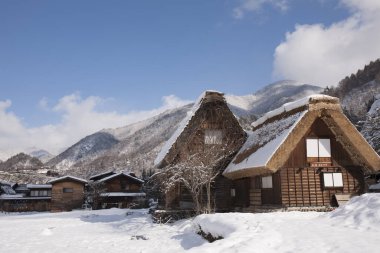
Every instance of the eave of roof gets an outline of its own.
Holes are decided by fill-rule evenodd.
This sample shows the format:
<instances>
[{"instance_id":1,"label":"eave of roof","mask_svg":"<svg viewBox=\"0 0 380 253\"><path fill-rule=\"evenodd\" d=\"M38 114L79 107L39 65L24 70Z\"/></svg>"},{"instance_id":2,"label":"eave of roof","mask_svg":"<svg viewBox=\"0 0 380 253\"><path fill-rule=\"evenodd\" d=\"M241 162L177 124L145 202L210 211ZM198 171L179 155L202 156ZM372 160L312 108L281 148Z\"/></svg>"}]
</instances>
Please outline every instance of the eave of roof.
<instances>
[{"instance_id":1,"label":"eave of roof","mask_svg":"<svg viewBox=\"0 0 380 253\"><path fill-rule=\"evenodd\" d=\"M66 176L64 176L59 178L53 179L48 181L48 183L53 184L61 181L70 180L80 182L84 184L86 184L88 181L84 179L68 175Z\"/></svg>"},{"instance_id":2,"label":"eave of roof","mask_svg":"<svg viewBox=\"0 0 380 253\"><path fill-rule=\"evenodd\" d=\"M124 172L119 172L121 173L117 173L113 175L103 178L97 181L98 182L105 182L114 178L122 175L127 177L133 180L137 181L141 183L144 183L144 181L129 174Z\"/></svg>"}]
</instances>

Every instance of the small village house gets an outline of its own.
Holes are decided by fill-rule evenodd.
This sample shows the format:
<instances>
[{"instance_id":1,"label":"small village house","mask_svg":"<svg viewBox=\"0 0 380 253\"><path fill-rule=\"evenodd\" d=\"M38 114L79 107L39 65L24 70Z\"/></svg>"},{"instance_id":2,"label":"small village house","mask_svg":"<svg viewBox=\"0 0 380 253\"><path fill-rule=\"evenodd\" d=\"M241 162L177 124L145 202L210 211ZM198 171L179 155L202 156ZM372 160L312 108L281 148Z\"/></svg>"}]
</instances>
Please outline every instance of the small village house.
<instances>
[{"instance_id":1,"label":"small village house","mask_svg":"<svg viewBox=\"0 0 380 253\"><path fill-rule=\"evenodd\" d=\"M228 107L223 93L212 91L206 91L200 96L187 116L180 124L177 130L160 151L155 161L155 165L159 168L168 168L173 167L174 174L179 167L199 168L201 167L207 170L215 170L217 174L215 181L212 186L212 203L217 210L228 210L232 204L230 194L231 181L220 175L220 173L227 165L246 139L246 134L231 111ZM194 208L192 196L184 184L178 183L169 191L163 197L162 201L166 209L190 209Z\"/></svg>"},{"instance_id":2,"label":"small village house","mask_svg":"<svg viewBox=\"0 0 380 253\"><path fill-rule=\"evenodd\" d=\"M1 209L2 211L11 212L41 211L49 211L51 202L51 190L52 186L49 184L16 184L12 185L8 183L1 183L1 193L0 197Z\"/></svg>"},{"instance_id":3,"label":"small village house","mask_svg":"<svg viewBox=\"0 0 380 253\"><path fill-rule=\"evenodd\" d=\"M380 157L365 140L344 114L337 98L323 95L314 95L286 105L265 115L252 124L253 129L246 142L222 174L235 182L235 197L240 199L241 206L253 211L261 208L276 207L323 207L336 206L347 201L350 196L361 194L368 190L364 180L364 176L380 169Z\"/></svg>"},{"instance_id":4,"label":"small village house","mask_svg":"<svg viewBox=\"0 0 380 253\"><path fill-rule=\"evenodd\" d=\"M52 185L51 200L51 211L53 212L66 211L70 211L76 209L82 208L84 201L85 197L84 192L86 183L87 185L87 180L71 176L65 176L58 178L48 181Z\"/></svg>"},{"instance_id":5,"label":"small village house","mask_svg":"<svg viewBox=\"0 0 380 253\"><path fill-rule=\"evenodd\" d=\"M97 209L100 208L112 208L110 207L127 208L132 207L143 204L145 200L145 194L142 190L142 188L144 181L136 177L135 174L126 172L120 172L118 173L111 171L92 176L90 179L90 187L98 187L98 192L94 193L100 196L93 196L93 198L98 198L98 200L93 202L93 208Z\"/></svg>"}]
</instances>

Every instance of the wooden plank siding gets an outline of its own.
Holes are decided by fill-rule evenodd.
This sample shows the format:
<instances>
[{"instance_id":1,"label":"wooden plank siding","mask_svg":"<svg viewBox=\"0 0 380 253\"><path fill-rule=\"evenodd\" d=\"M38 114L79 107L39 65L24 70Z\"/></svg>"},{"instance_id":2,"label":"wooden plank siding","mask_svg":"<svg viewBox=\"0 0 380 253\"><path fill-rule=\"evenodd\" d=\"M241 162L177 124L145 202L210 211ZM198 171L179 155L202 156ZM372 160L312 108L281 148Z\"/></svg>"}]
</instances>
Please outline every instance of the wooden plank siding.
<instances>
[{"instance_id":1,"label":"wooden plank siding","mask_svg":"<svg viewBox=\"0 0 380 253\"><path fill-rule=\"evenodd\" d=\"M61 181L52 184L51 210L54 212L65 211L71 211L72 209L76 209L81 208L84 201L84 184L76 181ZM69 188L73 189L73 192L63 192L63 188Z\"/></svg>"},{"instance_id":2,"label":"wooden plank siding","mask_svg":"<svg viewBox=\"0 0 380 253\"><path fill-rule=\"evenodd\" d=\"M349 169L339 168L313 168L309 167L307 168L284 168L280 170L282 201L282 205L288 207L319 206L328 206L335 205L333 199L333 195L337 193L350 194L362 194L364 181L361 176ZM337 172L337 170L342 173L343 179L343 188L327 189L323 188L323 180L322 176L324 172Z\"/></svg>"},{"instance_id":3,"label":"wooden plank siding","mask_svg":"<svg viewBox=\"0 0 380 253\"><path fill-rule=\"evenodd\" d=\"M22 199L12 199L0 200L0 210L4 212L30 212L35 211L39 212L46 211L50 211L51 201L50 199L30 199L24 198Z\"/></svg>"},{"instance_id":4,"label":"wooden plank siding","mask_svg":"<svg viewBox=\"0 0 380 253\"><path fill-rule=\"evenodd\" d=\"M142 183L137 183L133 180L125 176L121 175L119 176L106 181L105 183L106 191L109 192L137 192L141 191Z\"/></svg>"},{"instance_id":5,"label":"wooden plank siding","mask_svg":"<svg viewBox=\"0 0 380 253\"><path fill-rule=\"evenodd\" d=\"M339 142L337 142L335 136L321 119L317 119L313 124L308 132L295 147L287 161L279 171L281 179L281 183L282 205L287 207L300 206L328 206L334 204L331 197L336 193L342 193L359 194L364 191L364 181L363 174L359 166L355 166L349 155ZM329 138L331 143L331 148L332 158L306 158L306 139L314 137L325 138ZM343 180L343 188L331 189L323 189L322 172L333 172L337 171L342 172ZM310 167L310 162L331 162L331 166L321 167Z\"/></svg>"}]
</instances>

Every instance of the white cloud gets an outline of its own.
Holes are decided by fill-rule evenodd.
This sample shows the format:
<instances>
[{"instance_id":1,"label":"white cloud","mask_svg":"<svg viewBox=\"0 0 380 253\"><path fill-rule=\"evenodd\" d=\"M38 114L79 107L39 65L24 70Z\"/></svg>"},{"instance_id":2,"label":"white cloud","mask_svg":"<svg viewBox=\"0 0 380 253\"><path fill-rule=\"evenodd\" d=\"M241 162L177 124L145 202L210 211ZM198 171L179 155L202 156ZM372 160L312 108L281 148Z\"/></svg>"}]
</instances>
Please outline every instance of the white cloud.
<instances>
[{"instance_id":1,"label":"white cloud","mask_svg":"<svg viewBox=\"0 0 380 253\"><path fill-rule=\"evenodd\" d=\"M280 78L291 79L314 84L324 87L328 85L335 85L346 76L362 68L372 60L375 60L380 57L380 34L379 30L380 24L380 1L376 0L341 0L340 4L351 11L351 16L346 19L326 27L321 24L303 25L296 25L294 31L286 34L285 41L280 44L276 49L274 55L274 78Z\"/></svg>"},{"instance_id":2,"label":"white cloud","mask_svg":"<svg viewBox=\"0 0 380 253\"><path fill-rule=\"evenodd\" d=\"M113 111L99 111L97 108L103 103L107 103L105 99L93 96L83 98L78 94L72 94L67 96L62 97L55 106L51 108L47 108L47 99L42 99L39 103L39 105L56 113L61 116L60 123L44 125L39 127L31 128L26 127L20 118L10 111L11 105L11 100L0 101L0 159L4 159L19 152L26 150L31 147L36 147L44 149L54 154L57 154L69 146L86 136L104 128L114 128L124 126L156 115L166 110L174 108L190 103L192 101L183 100L173 95L163 97L161 106L152 110L138 111L134 111L124 114Z\"/></svg>"},{"instance_id":3,"label":"white cloud","mask_svg":"<svg viewBox=\"0 0 380 253\"><path fill-rule=\"evenodd\" d=\"M233 14L234 18L239 19L243 19L246 12L256 12L261 10L262 9L264 5L269 5L283 12L287 11L289 6L288 5L288 0L242 0L240 4L240 5L235 8L234 7Z\"/></svg>"}]
</instances>

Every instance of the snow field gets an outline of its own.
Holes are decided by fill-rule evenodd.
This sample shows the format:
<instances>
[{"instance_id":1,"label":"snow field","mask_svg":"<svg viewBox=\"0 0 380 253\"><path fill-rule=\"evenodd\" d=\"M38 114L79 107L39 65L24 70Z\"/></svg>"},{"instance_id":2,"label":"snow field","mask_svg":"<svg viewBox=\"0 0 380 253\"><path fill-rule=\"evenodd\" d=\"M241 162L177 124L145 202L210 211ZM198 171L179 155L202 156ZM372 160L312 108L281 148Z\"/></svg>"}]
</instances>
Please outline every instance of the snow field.
<instances>
[{"instance_id":1,"label":"snow field","mask_svg":"<svg viewBox=\"0 0 380 253\"><path fill-rule=\"evenodd\" d=\"M200 215L193 219L182 220L170 225L152 223L151 219L146 210L113 209L92 211L77 211L61 213L0 214L0 252L112 252L200 252L204 253L231 252L319 252L364 252L368 253L379 252L380 224L380 194L372 193L353 198L348 204L329 213L305 212L283 212L259 214L243 213L222 213ZM215 237L222 236L224 239L209 243L197 234L200 226L205 233L210 233Z\"/></svg>"}]
</instances>

